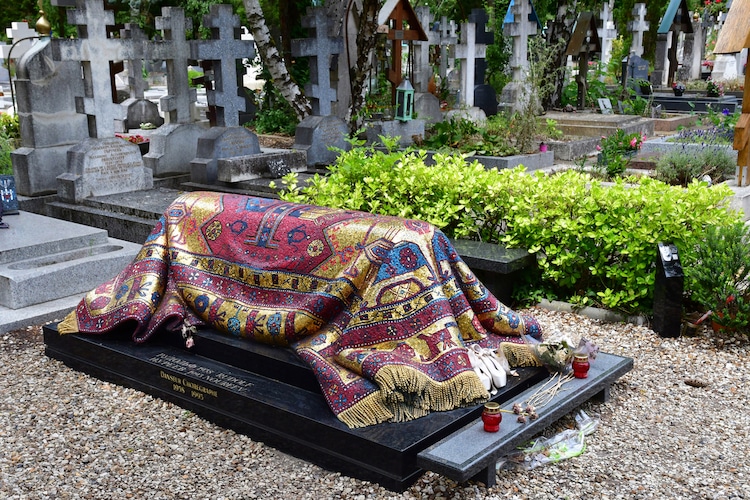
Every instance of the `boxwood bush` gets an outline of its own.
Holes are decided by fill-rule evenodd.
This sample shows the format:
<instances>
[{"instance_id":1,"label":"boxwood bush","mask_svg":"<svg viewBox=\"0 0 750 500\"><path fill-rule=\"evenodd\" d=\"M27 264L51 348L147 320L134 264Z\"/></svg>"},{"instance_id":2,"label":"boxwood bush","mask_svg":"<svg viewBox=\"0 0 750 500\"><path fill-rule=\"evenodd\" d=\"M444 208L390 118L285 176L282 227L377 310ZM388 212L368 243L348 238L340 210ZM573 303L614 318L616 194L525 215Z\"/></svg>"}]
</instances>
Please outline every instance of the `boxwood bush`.
<instances>
[{"instance_id":1,"label":"boxwood bush","mask_svg":"<svg viewBox=\"0 0 750 500\"><path fill-rule=\"evenodd\" d=\"M528 174L522 167L504 170L488 169L459 155L436 155L436 166L426 166L423 151L377 151L371 148L356 147L341 154L327 176L316 176L303 187L294 173L284 178L285 187L280 193L281 199L425 220L442 229L449 237L477 239L537 251L539 267L519 292L519 297L535 300L543 297L564 300L582 305L595 305L630 313L648 313L652 306L656 246L658 242L674 242L687 260L707 227L734 223L741 215L728 210L727 205L731 190L723 185L710 187L696 182L683 189L649 178L622 180L605 184L576 169L553 175L538 173Z\"/></svg>"}]
</instances>

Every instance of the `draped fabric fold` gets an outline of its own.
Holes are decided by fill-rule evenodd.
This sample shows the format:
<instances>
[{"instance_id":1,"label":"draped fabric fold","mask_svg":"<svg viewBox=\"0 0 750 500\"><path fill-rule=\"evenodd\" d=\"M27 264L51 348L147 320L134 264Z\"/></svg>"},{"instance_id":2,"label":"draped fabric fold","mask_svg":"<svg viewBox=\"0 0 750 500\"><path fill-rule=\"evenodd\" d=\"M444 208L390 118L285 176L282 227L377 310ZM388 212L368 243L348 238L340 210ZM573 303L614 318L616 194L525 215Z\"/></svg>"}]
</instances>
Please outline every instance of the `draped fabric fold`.
<instances>
[{"instance_id":1,"label":"draped fabric fold","mask_svg":"<svg viewBox=\"0 0 750 500\"><path fill-rule=\"evenodd\" d=\"M126 324L133 326L133 340L143 343L158 332L188 326L211 327L228 334L270 344L291 347L313 370L329 405L338 418L352 428L388 421L407 421L434 411L448 410L484 401L489 396L473 371L466 353L467 343L496 348L503 341L522 342L521 334L542 337L535 319L515 313L497 300L473 275L442 232L425 222L230 194L196 192L180 196L166 211L132 263L113 279L91 291L58 327L60 333L105 333Z\"/></svg>"}]
</instances>

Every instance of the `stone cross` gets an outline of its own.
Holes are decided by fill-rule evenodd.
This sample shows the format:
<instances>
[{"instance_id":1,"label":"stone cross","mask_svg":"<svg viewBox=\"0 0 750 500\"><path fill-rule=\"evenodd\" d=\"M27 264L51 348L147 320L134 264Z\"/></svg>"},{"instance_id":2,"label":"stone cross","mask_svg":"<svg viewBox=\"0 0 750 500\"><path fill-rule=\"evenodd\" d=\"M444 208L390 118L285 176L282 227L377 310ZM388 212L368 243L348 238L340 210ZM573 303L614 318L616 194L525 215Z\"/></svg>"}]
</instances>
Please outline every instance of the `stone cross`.
<instances>
[{"instance_id":1,"label":"stone cross","mask_svg":"<svg viewBox=\"0 0 750 500\"><path fill-rule=\"evenodd\" d=\"M212 61L214 84L212 89L207 88L207 94L208 104L215 107L217 125L222 127L239 126L239 112L245 110L246 104L246 98L236 62L245 58L255 58L255 42L240 39L240 24L239 17L234 14L231 6L224 4L210 6L210 13L204 17L203 25L211 29L211 40L196 42L193 46L193 54L194 58L206 61Z\"/></svg>"},{"instance_id":2,"label":"stone cross","mask_svg":"<svg viewBox=\"0 0 750 500\"><path fill-rule=\"evenodd\" d=\"M631 48L631 53L634 53L639 56L643 56L643 34L648 31L650 27L650 23L645 20L647 11L645 3L635 3L632 13L634 20L628 23L629 30L633 33L633 38Z\"/></svg>"},{"instance_id":3,"label":"stone cross","mask_svg":"<svg viewBox=\"0 0 750 500\"><path fill-rule=\"evenodd\" d=\"M191 123L191 105L196 99L196 90L189 88L187 68L190 57L190 45L186 39L186 32L192 28L192 23L190 19L185 17L183 9L178 7L162 7L162 15L155 18L155 28L161 30L163 39L151 43L152 53L151 59L165 60L167 72L167 90L168 94L160 99L160 107L166 115L168 123Z\"/></svg>"},{"instance_id":4,"label":"stone cross","mask_svg":"<svg viewBox=\"0 0 750 500\"><path fill-rule=\"evenodd\" d=\"M428 38L427 42L418 40L413 42L415 71L414 79L414 87L417 92L428 92L429 82L434 73L431 63L432 48L440 44L440 31L433 29L433 21L434 17L427 6L420 6L415 9L417 15L420 23L424 27L430 27L426 32Z\"/></svg>"},{"instance_id":5,"label":"stone cross","mask_svg":"<svg viewBox=\"0 0 750 500\"><path fill-rule=\"evenodd\" d=\"M446 16L442 16L440 24L440 41L439 41L441 49L440 62L440 68L439 72L441 79L445 79L454 66L454 61L452 57L450 57L451 47L455 47L458 41L458 36L456 30L457 26L454 20L448 21Z\"/></svg>"},{"instance_id":6,"label":"stone cross","mask_svg":"<svg viewBox=\"0 0 750 500\"><path fill-rule=\"evenodd\" d=\"M343 52L343 37L330 37L329 34L331 21L324 7L313 7L308 9L307 14L302 20L303 25L314 38L292 40L292 54L296 57L310 57L310 81L305 88L306 95L311 101L313 116L328 116L332 114L332 103L337 101L337 92L331 83L331 74L333 66L333 59Z\"/></svg>"},{"instance_id":7,"label":"stone cross","mask_svg":"<svg viewBox=\"0 0 750 500\"><path fill-rule=\"evenodd\" d=\"M125 120L124 108L114 101L110 68L110 62L137 58L133 50L133 41L108 39L108 27L114 26L114 11L104 9L103 0L97 1L78 0L75 9L67 11L68 23L77 26L79 38L74 40L67 39L58 41L53 47L54 59L61 61L79 61L83 70L84 96L76 97L76 112L86 114L88 119L89 136L95 138L104 138L113 137L115 132L115 121Z\"/></svg>"},{"instance_id":8,"label":"stone cross","mask_svg":"<svg viewBox=\"0 0 750 500\"><path fill-rule=\"evenodd\" d=\"M528 67L528 37L536 35L537 29L537 22L532 19L532 8L529 0L512 0L508 10L509 15L506 15L504 26L504 34L512 38L512 51L509 64L512 69L512 80L515 82L522 82L525 76L525 72Z\"/></svg>"},{"instance_id":9,"label":"stone cross","mask_svg":"<svg viewBox=\"0 0 750 500\"><path fill-rule=\"evenodd\" d=\"M489 18L486 12L482 9L473 9L468 18L468 22L463 25L461 31L461 43L456 48L456 58L461 61L461 87L464 93L464 101L467 106L474 106L474 88L477 83L484 84L485 61L487 44L492 43L493 34L486 31L486 24Z\"/></svg>"},{"instance_id":10,"label":"stone cross","mask_svg":"<svg viewBox=\"0 0 750 500\"><path fill-rule=\"evenodd\" d=\"M128 86L130 90L131 97L143 100L147 85L143 77L143 58L139 57L135 59L130 59L126 61L126 66L128 74ZM148 41L145 33L137 24L127 23L120 33L121 38L132 40L136 54L142 56L145 52L145 47Z\"/></svg>"},{"instance_id":11,"label":"stone cross","mask_svg":"<svg viewBox=\"0 0 750 500\"><path fill-rule=\"evenodd\" d=\"M38 37L38 33L33 29L29 28L28 23L24 22L12 22L10 28L6 28L6 34L8 38L14 42L9 45L0 45L0 59L7 60L11 58L18 60L28 50L35 41L32 37ZM11 48L13 49L11 54Z\"/></svg>"},{"instance_id":12,"label":"stone cross","mask_svg":"<svg viewBox=\"0 0 750 500\"><path fill-rule=\"evenodd\" d=\"M613 19L613 15L611 1L605 1L601 11L600 16L602 27L598 29L598 32L602 47L601 60L602 66L606 66L610 60L613 41L617 36L617 31Z\"/></svg>"}]
</instances>

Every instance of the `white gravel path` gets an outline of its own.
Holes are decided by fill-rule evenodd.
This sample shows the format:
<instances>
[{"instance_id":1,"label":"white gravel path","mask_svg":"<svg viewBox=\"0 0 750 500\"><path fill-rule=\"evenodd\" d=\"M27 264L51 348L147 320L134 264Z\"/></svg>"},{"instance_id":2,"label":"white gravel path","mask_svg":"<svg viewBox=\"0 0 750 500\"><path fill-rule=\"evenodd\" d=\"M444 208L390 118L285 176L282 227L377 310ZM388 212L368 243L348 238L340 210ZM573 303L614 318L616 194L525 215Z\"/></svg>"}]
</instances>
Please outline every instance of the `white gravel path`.
<instances>
[{"instance_id":1,"label":"white gravel path","mask_svg":"<svg viewBox=\"0 0 750 500\"><path fill-rule=\"evenodd\" d=\"M285 499L290 498L331 499L501 499L644 499L648 498L723 499L750 498L750 346L712 340L706 332L695 338L663 339L647 328L625 324L604 324L579 315L535 309L530 311L547 328L559 329L573 337L586 336L599 345L603 351L635 358L634 369L614 385L609 403L586 403L581 409L601 416L601 427L587 439L587 449L581 456L526 472L502 470L496 486L488 489L481 484L458 484L428 471L404 493L394 493L374 484L330 472L208 422L171 403L81 374L44 355L39 327L0 336L0 499L120 499L204 499ZM547 430L546 436L575 425L572 412ZM685 380L702 382L706 387L687 385Z\"/></svg>"}]
</instances>

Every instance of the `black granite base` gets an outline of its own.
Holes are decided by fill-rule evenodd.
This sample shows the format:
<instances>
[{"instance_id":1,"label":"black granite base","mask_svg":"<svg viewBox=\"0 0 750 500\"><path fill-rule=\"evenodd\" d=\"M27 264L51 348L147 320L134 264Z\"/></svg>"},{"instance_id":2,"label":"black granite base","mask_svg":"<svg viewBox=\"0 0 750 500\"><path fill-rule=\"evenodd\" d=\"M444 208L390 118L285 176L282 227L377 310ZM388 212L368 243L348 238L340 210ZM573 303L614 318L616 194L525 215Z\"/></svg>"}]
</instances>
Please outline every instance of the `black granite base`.
<instances>
[{"instance_id":1,"label":"black granite base","mask_svg":"<svg viewBox=\"0 0 750 500\"><path fill-rule=\"evenodd\" d=\"M358 429L350 429L334 417L326 403L312 372L292 351L253 343L211 332L199 332L193 352L181 347L182 339L176 336L138 345L131 341L127 332L104 335L59 335L54 324L43 327L47 356L63 361L73 368L103 379L139 390L175 403L227 428L231 428L290 454L353 477L378 483L391 490L402 491L415 482L424 471L415 464L419 452L480 416L482 405L445 412L436 412L411 422L382 424ZM509 377L508 385L493 400L504 403L548 376L544 369L521 369L521 378Z\"/></svg>"}]
</instances>

